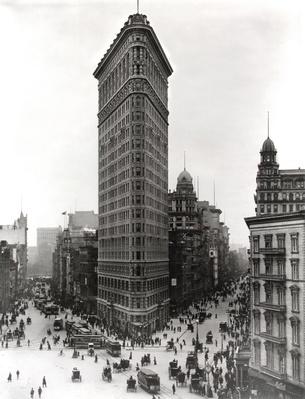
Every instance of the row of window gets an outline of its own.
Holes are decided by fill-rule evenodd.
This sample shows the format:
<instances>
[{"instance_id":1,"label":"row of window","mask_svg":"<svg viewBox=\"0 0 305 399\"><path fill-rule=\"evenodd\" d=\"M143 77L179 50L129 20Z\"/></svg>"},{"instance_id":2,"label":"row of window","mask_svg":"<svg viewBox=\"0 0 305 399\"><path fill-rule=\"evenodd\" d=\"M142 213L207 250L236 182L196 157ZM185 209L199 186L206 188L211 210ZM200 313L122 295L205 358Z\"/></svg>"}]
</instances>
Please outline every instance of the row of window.
<instances>
[{"instance_id":1,"label":"row of window","mask_svg":"<svg viewBox=\"0 0 305 399\"><path fill-rule=\"evenodd\" d=\"M260 204L259 206L260 214L269 213L285 213L298 212L304 209L305 209L305 205L303 204L285 204L281 205L277 204L265 204L267 205Z\"/></svg>"},{"instance_id":2,"label":"row of window","mask_svg":"<svg viewBox=\"0 0 305 399\"><path fill-rule=\"evenodd\" d=\"M265 270L261 270L261 259L257 258L252 258L253 268L253 273L254 277L258 277L262 274L273 276L284 276L286 273L286 264L284 259L276 259L276 264L273 257L267 257L269 258L264 258L264 262ZM291 273L287 276L293 280L299 280L299 259L290 259L290 269Z\"/></svg>"},{"instance_id":3,"label":"row of window","mask_svg":"<svg viewBox=\"0 0 305 399\"><path fill-rule=\"evenodd\" d=\"M296 350L291 350L291 356L292 370L286 370L286 354L279 350L278 345L270 342L266 342L265 345L266 367L271 370L276 371L284 375L287 371L294 380L299 381L301 376L300 373L301 368L300 357L300 353ZM254 354L254 362L256 366L261 366L261 344L259 341L255 341L253 346Z\"/></svg>"},{"instance_id":4,"label":"row of window","mask_svg":"<svg viewBox=\"0 0 305 399\"><path fill-rule=\"evenodd\" d=\"M274 304L281 306L286 304L286 299L285 288L280 286L275 285L276 291L273 287L273 284L269 282L264 284L265 292L265 304ZM291 310L295 312L300 312L300 305L299 288L296 286L290 286L291 296L291 300L292 306ZM254 305L260 305L261 301L260 287L261 287L259 282L253 282L253 289Z\"/></svg>"},{"instance_id":5,"label":"row of window","mask_svg":"<svg viewBox=\"0 0 305 399\"><path fill-rule=\"evenodd\" d=\"M126 307L135 308L137 309L150 307L163 301L168 298L168 290L161 291L156 294L150 295L146 297L134 298L130 298L126 295L119 294L103 288L98 288L99 298L106 300L115 304L120 305Z\"/></svg>"},{"instance_id":6,"label":"row of window","mask_svg":"<svg viewBox=\"0 0 305 399\"><path fill-rule=\"evenodd\" d=\"M266 234L262 236L258 235L253 235L252 238L252 244L253 252L255 253L259 253L261 248L269 249L276 248L280 249L284 249L286 245L286 235L284 234L275 234L277 235L270 234ZM298 253L299 251L299 233L295 232L297 233L290 233L290 242L291 252L294 253ZM264 240L264 247L261 247L261 238L265 239ZM274 246L274 238L276 238L276 246Z\"/></svg>"}]
</instances>

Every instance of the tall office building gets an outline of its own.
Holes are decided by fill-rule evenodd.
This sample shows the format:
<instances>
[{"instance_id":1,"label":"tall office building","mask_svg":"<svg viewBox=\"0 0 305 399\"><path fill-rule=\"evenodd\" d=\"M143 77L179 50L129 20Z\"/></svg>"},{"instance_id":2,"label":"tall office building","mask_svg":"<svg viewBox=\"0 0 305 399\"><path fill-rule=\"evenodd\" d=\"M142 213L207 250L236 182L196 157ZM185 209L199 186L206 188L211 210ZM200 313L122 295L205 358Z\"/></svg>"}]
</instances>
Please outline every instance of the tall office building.
<instances>
[{"instance_id":1,"label":"tall office building","mask_svg":"<svg viewBox=\"0 0 305 399\"><path fill-rule=\"evenodd\" d=\"M168 279L168 227L167 204L168 176L168 78L172 73L172 69L155 33L145 15L138 13L130 16L95 70L94 75L98 82L99 97L98 120L99 169L99 250L98 283L98 317L124 332L135 335L148 335L155 329L160 327L167 321L169 308Z\"/></svg>"}]
</instances>

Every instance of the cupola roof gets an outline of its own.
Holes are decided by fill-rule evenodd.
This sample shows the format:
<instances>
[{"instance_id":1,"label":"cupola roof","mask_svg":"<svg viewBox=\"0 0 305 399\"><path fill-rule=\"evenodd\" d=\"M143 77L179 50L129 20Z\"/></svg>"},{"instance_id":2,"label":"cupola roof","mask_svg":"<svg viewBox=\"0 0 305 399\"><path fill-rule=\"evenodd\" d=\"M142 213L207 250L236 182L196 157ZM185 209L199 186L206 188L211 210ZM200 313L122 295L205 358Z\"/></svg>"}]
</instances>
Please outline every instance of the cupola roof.
<instances>
[{"instance_id":1,"label":"cupola roof","mask_svg":"<svg viewBox=\"0 0 305 399\"><path fill-rule=\"evenodd\" d=\"M192 177L189 172L185 169L179 174L179 175L177 179L177 183L179 184L180 183L191 183L192 185Z\"/></svg>"},{"instance_id":2,"label":"cupola roof","mask_svg":"<svg viewBox=\"0 0 305 399\"><path fill-rule=\"evenodd\" d=\"M270 138L269 135L266 140L264 142L262 147L261 152L276 152L276 150L275 146L273 142Z\"/></svg>"}]
</instances>

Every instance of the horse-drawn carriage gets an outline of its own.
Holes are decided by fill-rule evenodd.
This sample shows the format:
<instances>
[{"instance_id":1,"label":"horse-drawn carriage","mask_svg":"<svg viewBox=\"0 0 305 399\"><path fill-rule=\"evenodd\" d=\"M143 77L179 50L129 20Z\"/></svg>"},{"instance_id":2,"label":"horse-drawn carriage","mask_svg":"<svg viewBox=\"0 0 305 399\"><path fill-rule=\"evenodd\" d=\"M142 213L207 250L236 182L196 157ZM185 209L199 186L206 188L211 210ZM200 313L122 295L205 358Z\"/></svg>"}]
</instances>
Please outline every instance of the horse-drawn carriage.
<instances>
[{"instance_id":1,"label":"horse-drawn carriage","mask_svg":"<svg viewBox=\"0 0 305 399\"><path fill-rule=\"evenodd\" d=\"M93 356L95 351L94 350L94 343L88 343L88 352L87 350L88 355L92 357Z\"/></svg>"},{"instance_id":2,"label":"horse-drawn carriage","mask_svg":"<svg viewBox=\"0 0 305 399\"><path fill-rule=\"evenodd\" d=\"M200 393L202 389L200 382L200 378L197 374L193 374L192 376L191 374L191 382L189 388L190 392L193 392Z\"/></svg>"},{"instance_id":3,"label":"horse-drawn carriage","mask_svg":"<svg viewBox=\"0 0 305 399\"><path fill-rule=\"evenodd\" d=\"M127 359L122 359L121 358L120 363L114 362L113 365L113 371L115 372L119 372L124 371L132 367L129 360Z\"/></svg>"},{"instance_id":4,"label":"horse-drawn carriage","mask_svg":"<svg viewBox=\"0 0 305 399\"><path fill-rule=\"evenodd\" d=\"M150 354L145 354L141 359L141 363L142 367L145 366L150 365L151 363Z\"/></svg>"},{"instance_id":5,"label":"horse-drawn carriage","mask_svg":"<svg viewBox=\"0 0 305 399\"><path fill-rule=\"evenodd\" d=\"M32 322L31 317L27 317L27 325L30 325Z\"/></svg>"},{"instance_id":6,"label":"horse-drawn carriage","mask_svg":"<svg viewBox=\"0 0 305 399\"><path fill-rule=\"evenodd\" d=\"M103 369L102 375L102 379L105 381L111 382L112 380L112 378L111 367L109 366L105 367Z\"/></svg>"},{"instance_id":7,"label":"horse-drawn carriage","mask_svg":"<svg viewBox=\"0 0 305 399\"><path fill-rule=\"evenodd\" d=\"M194 352L189 352L187 356L186 363L186 368L188 368L192 369L197 367L198 365L198 361L197 354Z\"/></svg>"},{"instance_id":8,"label":"horse-drawn carriage","mask_svg":"<svg viewBox=\"0 0 305 399\"><path fill-rule=\"evenodd\" d=\"M176 385L179 386L186 386L187 384L186 378L186 374L184 372L180 371L179 371L176 377Z\"/></svg>"},{"instance_id":9,"label":"horse-drawn carriage","mask_svg":"<svg viewBox=\"0 0 305 399\"><path fill-rule=\"evenodd\" d=\"M72 371L72 375L71 378L72 382L78 381L81 382L82 380L80 372L80 370L78 370L75 366Z\"/></svg>"},{"instance_id":10,"label":"horse-drawn carriage","mask_svg":"<svg viewBox=\"0 0 305 399\"><path fill-rule=\"evenodd\" d=\"M13 341L13 334L10 329L6 334L6 340L9 341Z\"/></svg>"},{"instance_id":11,"label":"horse-drawn carriage","mask_svg":"<svg viewBox=\"0 0 305 399\"><path fill-rule=\"evenodd\" d=\"M166 347L166 351L173 350L174 350L174 341L168 341Z\"/></svg>"},{"instance_id":12,"label":"horse-drawn carriage","mask_svg":"<svg viewBox=\"0 0 305 399\"><path fill-rule=\"evenodd\" d=\"M212 344L213 342L213 335L211 331L209 331L206 336L206 344Z\"/></svg>"},{"instance_id":13,"label":"horse-drawn carriage","mask_svg":"<svg viewBox=\"0 0 305 399\"><path fill-rule=\"evenodd\" d=\"M177 360L172 360L174 361L169 362L169 366L168 371L169 375L169 379L174 378L176 378L177 375L180 370L178 367L178 363Z\"/></svg>"},{"instance_id":14,"label":"horse-drawn carriage","mask_svg":"<svg viewBox=\"0 0 305 399\"><path fill-rule=\"evenodd\" d=\"M136 379L135 379L131 376L127 381L127 392L130 391L136 392L137 389L136 384Z\"/></svg>"},{"instance_id":15,"label":"horse-drawn carriage","mask_svg":"<svg viewBox=\"0 0 305 399\"><path fill-rule=\"evenodd\" d=\"M10 324L16 323L17 322L16 317L15 313L14 315L13 313L10 319Z\"/></svg>"}]
</instances>

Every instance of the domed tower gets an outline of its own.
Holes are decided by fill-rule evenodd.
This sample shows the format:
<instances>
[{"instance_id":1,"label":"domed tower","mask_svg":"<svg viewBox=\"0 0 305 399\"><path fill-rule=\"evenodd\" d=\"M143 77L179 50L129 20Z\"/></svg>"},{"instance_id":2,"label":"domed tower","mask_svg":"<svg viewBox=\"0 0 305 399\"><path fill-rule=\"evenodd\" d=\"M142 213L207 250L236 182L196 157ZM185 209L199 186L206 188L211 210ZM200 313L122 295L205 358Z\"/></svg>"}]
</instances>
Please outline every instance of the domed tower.
<instances>
[{"instance_id":1,"label":"domed tower","mask_svg":"<svg viewBox=\"0 0 305 399\"><path fill-rule=\"evenodd\" d=\"M255 198L256 206L256 214L258 215L274 213L279 213L279 203L278 205L279 198L280 184L279 165L276 158L277 151L273 142L268 135L262 146L260 153L261 158L258 167L257 180L256 178L257 185Z\"/></svg>"},{"instance_id":2,"label":"domed tower","mask_svg":"<svg viewBox=\"0 0 305 399\"><path fill-rule=\"evenodd\" d=\"M192 181L193 180L192 177L188 171L184 168L184 169L179 175L177 179L177 189L176 187L177 192L184 193L193 193L194 189Z\"/></svg>"}]
</instances>

